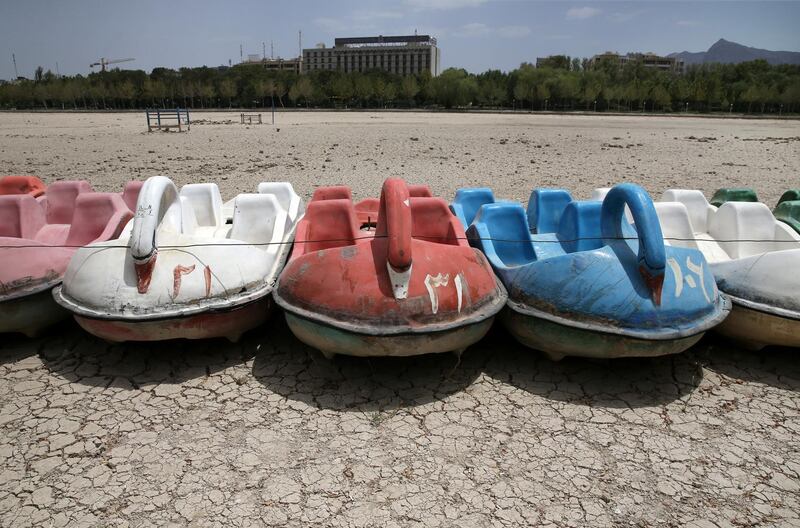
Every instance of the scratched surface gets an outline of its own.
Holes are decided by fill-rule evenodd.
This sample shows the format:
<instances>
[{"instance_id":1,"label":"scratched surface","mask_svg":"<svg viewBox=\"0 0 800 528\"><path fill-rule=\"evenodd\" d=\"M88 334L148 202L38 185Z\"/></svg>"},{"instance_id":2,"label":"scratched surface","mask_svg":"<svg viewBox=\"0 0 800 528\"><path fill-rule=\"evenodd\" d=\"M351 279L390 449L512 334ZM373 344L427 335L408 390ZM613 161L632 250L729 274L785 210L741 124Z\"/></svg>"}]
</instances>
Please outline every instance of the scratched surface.
<instances>
[{"instance_id":1,"label":"scratched surface","mask_svg":"<svg viewBox=\"0 0 800 528\"><path fill-rule=\"evenodd\" d=\"M512 342L503 330L495 330L457 361L450 355L385 360L340 358L330 362L292 337L280 316L234 345L223 340L118 346L93 339L69 322L39 340L0 336L0 526L576 526L673 526L724 527L800 525L800 366L796 350L774 349L751 354L709 337L678 357L607 362L567 359L556 364ZM358 198L377 194L382 177L398 174L449 198L459 186L491 183L501 197L525 200L532 185L567 186L584 199L594 187L628 178L656 192L677 184L711 192L722 183L751 184L771 203L800 173L800 142L781 138L797 136L797 122L617 118L601 119L512 116L426 116L422 114L307 114L284 117L279 132L267 127L199 123L187 134L142 133L144 115L60 115L0 114L0 173L37 173L50 183L56 178L88 178L97 189L118 191L130 177L164 173L179 181L219 181L225 200L265 179L289 178L306 199L316 184L349 183ZM209 114L198 117L221 122L239 115ZM687 137L717 137L700 143Z\"/></svg>"}]
</instances>

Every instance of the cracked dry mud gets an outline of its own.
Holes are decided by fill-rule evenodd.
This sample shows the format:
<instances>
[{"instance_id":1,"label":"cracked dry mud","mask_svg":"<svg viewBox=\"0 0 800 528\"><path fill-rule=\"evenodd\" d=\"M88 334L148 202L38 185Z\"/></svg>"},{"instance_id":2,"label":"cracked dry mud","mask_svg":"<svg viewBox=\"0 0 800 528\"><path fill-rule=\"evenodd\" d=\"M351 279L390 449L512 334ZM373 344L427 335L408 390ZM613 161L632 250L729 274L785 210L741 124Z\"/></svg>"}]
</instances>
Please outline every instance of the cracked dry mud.
<instances>
[{"instance_id":1,"label":"cracked dry mud","mask_svg":"<svg viewBox=\"0 0 800 528\"><path fill-rule=\"evenodd\" d=\"M266 326L248 333L238 345L215 339L176 347L174 343L111 345L87 335L69 321L41 339L5 338L0 353L0 460L0 525L5 526L345 526L716 526L797 525L800 508L798 391L800 372L793 350L740 351L709 335L687 353L671 357L606 362L568 359L556 364L516 344L499 328L465 353L459 364L453 355L377 360L340 357L331 362L293 338L278 312Z\"/></svg>"}]
</instances>

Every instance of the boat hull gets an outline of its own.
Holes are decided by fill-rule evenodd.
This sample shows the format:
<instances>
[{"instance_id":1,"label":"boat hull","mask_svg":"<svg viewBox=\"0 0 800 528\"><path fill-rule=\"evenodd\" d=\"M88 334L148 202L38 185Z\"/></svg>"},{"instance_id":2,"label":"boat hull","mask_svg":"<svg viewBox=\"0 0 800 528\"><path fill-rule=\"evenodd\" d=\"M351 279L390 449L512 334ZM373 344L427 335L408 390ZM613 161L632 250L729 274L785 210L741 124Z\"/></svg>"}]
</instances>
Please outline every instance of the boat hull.
<instances>
[{"instance_id":1,"label":"boat hull","mask_svg":"<svg viewBox=\"0 0 800 528\"><path fill-rule=\"evenodd\" d=\"M152 320L128 320L96 318L73 314L80 326L90 333L105 340L114 342L135 341L143 342L176 339L200 339L224 337L236 343L243 333L264 323L268 319L273 303L269 296L250 303L225 311L205 312L192 315Z\"/></svg>"},{"instance_id":2,"label":"boat hull","mask_svg":"<svg viewBox=\"0 0 800 528\"><path fill-rule=\"evenodd\" d=\"M493 316L480 321L448 329L422 333L412 333L381 335L355 332L320 323L285 311L288 325L297 338L306 344L320 350L326 357L330 358L338 354L362 357L374 357L383 356L404 357L435 353L450 352L459 353L482 338L488 331L493 321Z\"/></svg>"},{"instance_id":3,"label":"boat hull","mask_svg":"<svg viewBox=\"0 0 800 528\"><path fill-rule=\"evenodd\" d=\"M32 294L0 302L0 333L21 333L29 337L36 337L45 329L69 317L69 312L58 305L52 297L51 288Z\"/></svg>"},{"instance_id":4,"label":"boat hull","mask_svg":"<svg viewBox=\"0 0 800 528\"><path fill-rule=\"evenodd\" d=\"M647 339L611 333L607 333L564 325L553 321L518 312L507 307L500 315L502 323L518 342L528 347L542 351L552 360L557 361L566 356L576 356L603 359L629 357L654 357L679 353L687 349L699 341L705 332L671 339Z\"/></svg>"},{"instance_id":5,"label":"boat hull","mask_svg":"<svg viewBox=\"0 0 800 528\"><path fill-rule=\"evenodd\" d=\"M800 347L800 320L776 314L769 313L744 306L734 301L731 312L727 319L715 329L719 334L736 341L746 348L753 350L758 350L770 345L790 347Z\"/></svg>"}]
</instances>

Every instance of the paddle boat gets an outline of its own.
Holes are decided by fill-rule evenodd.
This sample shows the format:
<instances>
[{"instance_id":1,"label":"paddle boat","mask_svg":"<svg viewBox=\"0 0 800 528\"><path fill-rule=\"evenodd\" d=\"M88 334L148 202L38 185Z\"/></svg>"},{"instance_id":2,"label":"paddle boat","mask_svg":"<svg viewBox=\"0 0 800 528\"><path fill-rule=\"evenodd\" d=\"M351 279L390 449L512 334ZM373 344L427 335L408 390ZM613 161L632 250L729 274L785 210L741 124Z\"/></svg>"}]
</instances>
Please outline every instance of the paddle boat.
<instances>
[{"instance_id":1,"label":"paddle boat","mask_svg":"<svg viewBox=\"0 0 800 528\"><path fill-rule=\"evenodd\" d=\"M226 220L218 187L214 183L187 184L179 190L171 180L162 176L154 176L145 181L139 194L135 216L130 226L117 241L91 244L78 250L66 270L63 285L53 292L57 302L72 313L79 324L90 333L109 341L152 341L179 338L197 339L223 336L235 342L246 331L266 321L271 305L269 294L290 250L297 222L302 216L302 206L289 183L262 183L259 193L239 195L235 198L231 221Z\"/></svg>"},{"instance_id":2,"label":"paddle boat","mask_svg":"<svg viewBox=\"0 0 800 528\"><path fill-rule=\"evenodd\" d=\"M509 294L508 306L500 319L516 339L526 346L540 350L555 361L569 355L601 358L666 355L681 352L697 342L707 330L723 321L730 309L730 302L719 293L702 254L696 250L665 246L653 203L642 187L624 183L611 189L602 201L573 201L565 190L542 189L533 191L527 213L519 203L489 203L481 206L466 233L472 244L483 250ZM635 229L625 218L626 205L635 220ZM530 226L529 219L541 219L540 223Z\"/></svg>"},{"instance_id":3,"label":"paddle boat","mask_svg":"<svg viewBox=\"0 0 800 528\"><path fill-rule=\"evenodd\" d=\"M723 203L731 201L740 202L759 202L756 192L750 188L721 188L716 190L711 199L710 204L716 207L720 207Z\"/></svg>"},{"instance_id":4,"label":"paddle boat","mask_svg":"<svg viewBox=\"0 0 800 528\"><path fill-rule=\"evenodd\" d=\"M43 195L46 189L46 185L37 176L25 176L9 175L0 177L0 195L7 195L28 194L36 198Z\"/></svg>"},{"instance_id":5,"label":"paddle boat","mask_svg":"<svg viewBox=\"0 0 800 528\"><path fill-rule=\"evenodd\" d=\"M800 189L796 190L788 190L782 195L773 211L773 215L779 220L787 224L800 234Z\"/></svg>"},{"instance_id":6,"label":"paddle boat","mask_svg":"<svg viewBox=\"0 0 800 528\"><path fill-rule=\"evenodd\" d=\"M118 193L94 193L86 181L59 181L47 187L46 200L36 200L34 192L0 195L0 332L19 332L32 337L69 315L53 301L51 290L60 283L71 257L80 246L96 242L112 241L118 237L133 215Z\"/></svg>"},{"instance_id":7,"label":"paddle boat","mask_svg":"<svg viewBox=\"0 0 800 528\"><path fill-rule=\"evenodd\" d=\"M360 209L351 201L349 189L342 187L317 188L298 227L293 253L279 278L274 295L276 302L284 309L289 327L301 341L320 350L328 359L337 354L360 356L405 356L452 351L458 354L484 336L496 315L505 304L507 296L483 254L468 245L464 231L443 200L425 195L422 188L413 189L400 179L388 179L384 183L376 211L372 206Z\"/></svg>"},{"instance_id":8,"label":"paddle boat","mask_svg":"<svg viewBox=\"0 0 800 528\"><path fill-rule=\"evenodd\" d=\"M733 308L730 317L714 330L738 341L748 348L759 349L767 345L800 347L800 277L795 270L800 270L800 234L792 229L790 222L779 221L764 203L745 201L725 201L718 207L709 203L700 190L667 190L656 208L665 235L672 246L698 250L703 253L714 275L718 287L732 300Z\"/></svg>"}]
</instances>

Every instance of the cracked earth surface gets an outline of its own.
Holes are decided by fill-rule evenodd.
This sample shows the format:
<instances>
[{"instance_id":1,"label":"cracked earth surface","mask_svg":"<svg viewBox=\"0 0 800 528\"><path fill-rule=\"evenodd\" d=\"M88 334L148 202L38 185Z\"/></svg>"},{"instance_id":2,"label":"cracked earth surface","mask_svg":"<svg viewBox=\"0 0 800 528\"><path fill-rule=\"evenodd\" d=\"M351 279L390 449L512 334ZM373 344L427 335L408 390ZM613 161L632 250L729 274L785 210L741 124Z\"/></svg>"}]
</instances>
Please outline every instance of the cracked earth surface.
<instances>
[{"instance_id":1,"label":"cracked earth surface","mask_svg":"<svg viewBox=\"0 0 800 528\"><path fill-rule=\"evenodd\" d=\"M292 337L278 312L267 326L248 333L238 345L215 339L177 348L173 343L110 345L86 334L70 321L37 341L14 337L4 340L0 352L0 526L417 526L666 526L729 527L800 524L800 425L797 392L800 387L800 370L793 350L740 351L709 335L687 353L671 357L604 362L575 359L554 363L516 344L499 328L457 360L453 355L375 360L339 357L330 362Z\"/></svg>"}]
</instances>

